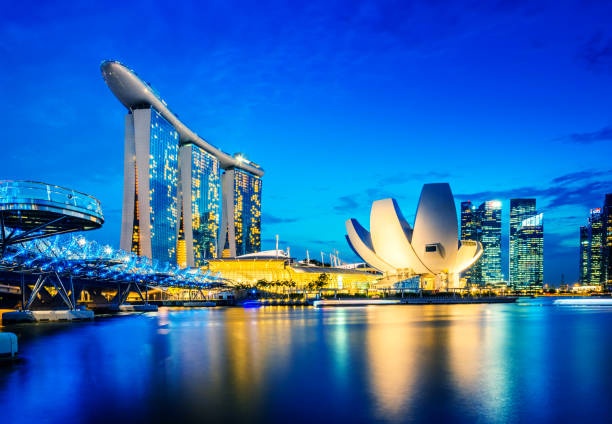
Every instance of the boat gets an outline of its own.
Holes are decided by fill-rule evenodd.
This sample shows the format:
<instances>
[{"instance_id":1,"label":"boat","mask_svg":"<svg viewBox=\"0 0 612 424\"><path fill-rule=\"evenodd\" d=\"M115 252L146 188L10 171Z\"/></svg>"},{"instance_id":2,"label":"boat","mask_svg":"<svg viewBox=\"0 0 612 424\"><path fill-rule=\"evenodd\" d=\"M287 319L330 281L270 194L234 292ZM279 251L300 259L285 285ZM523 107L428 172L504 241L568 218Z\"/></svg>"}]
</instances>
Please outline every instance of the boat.
<instances>
[{"instance_id":1,"label":"boat","mask_svg":"<svg viewBox=\"0 0 612 424\"><path fill-rule=\"evenodd\" d=\"M612 306L612 298L580 298L558 299L554 300L553 304L560 306Z\"/></svg>"},{"instance_id":2,"label":"boat","mask_svg":"<svg viewBox=\"0 0 612 424\"><path fill-rule=\"evenodd\" d=\"M371 299L331 299L317 300L312 303L315 308L320 307L349 307L358 306L381 305L397 305L402 303L400 299Z\"/></svg>"},{"instance_id":3,"label":"boat","mask_svg":"<svg viewBox=\"0 0 612 424\"><path fill-rule=\"evenodd\" d=\"M242 306L245 308L255 308L263 306L262 302L258 300L247 300L243 302L242 302L241 306Z\"/></svg>"}]
</instances>

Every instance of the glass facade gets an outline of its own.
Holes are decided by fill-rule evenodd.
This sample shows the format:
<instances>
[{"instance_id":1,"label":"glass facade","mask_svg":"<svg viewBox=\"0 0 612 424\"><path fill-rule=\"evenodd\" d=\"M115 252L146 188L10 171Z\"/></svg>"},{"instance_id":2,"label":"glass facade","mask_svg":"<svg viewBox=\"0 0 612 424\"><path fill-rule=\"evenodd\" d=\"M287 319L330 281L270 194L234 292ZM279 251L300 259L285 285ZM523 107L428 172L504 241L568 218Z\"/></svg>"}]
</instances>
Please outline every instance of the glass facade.
<instances>
[{"instance_id":1,"label":"glass facade","mask_svg":"<svg viewBox=\"0 0 612 424\"><path fill-rule=\"evenodd\" d=\"M466 240L479 241L479 225L478 212L475 206L469 201L461 202L461 234L460 238L462 241ZM462 274L462 277L466 279L466 283L469 284L475 283L479 274L479 263L476 263Z\"/></svg>"},{"instance_id":2,"label":"glass facade","mask_svg":"<svg viewBox=\"0 0 612 424\"><path fill-rule=\"evenodd\" d=\"M518 247L519 241L519 236L518 232L524 220L536 215L536 199L510 199L510 220L509 243L509 283L513 287L529 285L525 279L525 275L519 270L519 266L521 259Z\"/></svg>"},{"instance_id":3,"label":"glass facade","mask_svg":"<svg viewBox=\"0 0 612 424\"><path fill-rule=\"evenodd\" d=\"M216 257L217 240L219 232L220 208L220 197L221 185L219 160L212 155L193 144L191 152L191 203L193 239L194 266L204 266L204 260Z\"/></svg>"},{"instance_id":4,"label":"glass facade","mask_svg":"<svg viewBox=\"0 0 612 424\"><path fill-rule=\"evenodd\" d=\"M480 276L480 284L494 283L502 281L501 262L501 202L497 201L487 201L479 206L478 211L480 226L480 242L482 243L483 253L479 260Z\"/></svg>"},{"instance_id":5,"label":"glass facade","mask_svg":"<svg viewBox=\"0 0 612 424\"><path fill-rule=\"evenodd\" d=\"M516 266L514 287L518 289L535 288L541 288L543 284L543 214L538 214L523 220L520 224L515 234L515 247L514 247Z\"/></svg>"},{"instance_id":6,"label":"glass facade","mask_svg":"<svg viewBox=\"0 0 612 424\"><path fill-rule=\"evenodd\" d=\"M604 278L605 285L607 290L612 290L612 194L606 194L605 198L603 211L604 225L604 243L603 247L604 269L605 273Z\"/></svg>"},{"instance_id":7,"label":"glass facade","mask_svg":"<svg viewBox=\"0 0 612 424\"><path fill-rule=\"evenodd\" d=\"M501 264L501 202L497 201L488 201L483 203L477 208L469 201L461 203L461 240L472 240L482 243L483 253L479 260L467 271L462 275L466 279L466 283L474 285L485 285L488 283L494 283L502 281Z\"/></svg>"},{"instance_id":8,"label":"glass facade","mask_svg":"<svg viewBox=\"0 0 612 424\"><path fill-rule=\"evenodd\" d=\"M161 261L167 261L175 264L177 260L177 244L178 206L178 155L179 145L178 132L155 109L151 108L150 152L149 161L149 191L151 246L152 258Z\"/></svg>"},{"instance_id":9,"label":"glass facade","mask_svg":"<svg viewBox=\"0 0 612 424\"><path fill-rule=\"evenodd\" d=\"M591 210L588 227L589 231L589 285L600 285L603 281L603 229L603 216L601 208Z\"/></svg>"},{"instance_id":10,"label":"glass facade","mask_svg":"<svg viewBox=\"0 0 612 424\"><path fill-rule=\"evenodd\" d=\"M236 237L240 254L258 252L261 246L261 193L263 169L240 153L229 155L186 128L155 90L132 71L117 62L105 61L102 65L102 73L111 90L128 109L125 124L123 204L120 245L122 249L156 261L188 267L203 266L208 259L216 258L226 243L233 257L236 252Z\"/></svg>"},{"instance_id":11,"label":"glass facade","mask_svg":"<svg viewBox=\"0 0 612 424\"><path fill-rule=\"evenodd\" d=\"M589 257L590 247L588 227L584 226L580 226L580 261L579 278L580 284L585 285L589 285Z\"/></svg>"},{"instance_id":12,"label":"glass facade","mask_svg":"<svg viewBox=\"0 0 612 424\"><path fill-rule=\"evenodd\" d=\"M131 246L131 250L135 255L141 256L140 229L139 203L138 196L138 178L137 167L134 163L134 172L135 176L134 181L134 210L132 226Z\"/></svg>"},{"instance_id":13,"label":"glass facade","mask_svg":"<svg viewBox=\"0 0 612 424\"><path fill-rule=\"evenodd\" d=\"M236 249L236 255L240 256L245 254L257 252L261 250L261 195L262 183L261 178L239 169L234 169L234 218Z\"/></svg>"}]
</instances>

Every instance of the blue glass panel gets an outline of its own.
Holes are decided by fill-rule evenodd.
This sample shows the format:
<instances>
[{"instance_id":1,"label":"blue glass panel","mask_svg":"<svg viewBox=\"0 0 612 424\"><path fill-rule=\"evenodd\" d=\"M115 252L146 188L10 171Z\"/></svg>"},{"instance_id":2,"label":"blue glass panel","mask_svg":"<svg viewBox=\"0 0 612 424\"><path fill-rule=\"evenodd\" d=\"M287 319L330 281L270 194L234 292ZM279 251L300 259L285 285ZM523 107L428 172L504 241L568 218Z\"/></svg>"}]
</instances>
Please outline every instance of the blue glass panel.
<instances>
[{"instance_id":1,"label":"blue glass panel","mask_svg":"<svg viewBox=\"0 0 612 424\"><path fill-rule=\"evenodd\" d=\"M178 167L178 153L179 147L178 132L152 107L151 114L149 184L149 196L151 211L151 240L152 258L161 261L166 261L172 263L176 263L176 242L178 219L177 183Z\"/></svg>"}]
</instances>

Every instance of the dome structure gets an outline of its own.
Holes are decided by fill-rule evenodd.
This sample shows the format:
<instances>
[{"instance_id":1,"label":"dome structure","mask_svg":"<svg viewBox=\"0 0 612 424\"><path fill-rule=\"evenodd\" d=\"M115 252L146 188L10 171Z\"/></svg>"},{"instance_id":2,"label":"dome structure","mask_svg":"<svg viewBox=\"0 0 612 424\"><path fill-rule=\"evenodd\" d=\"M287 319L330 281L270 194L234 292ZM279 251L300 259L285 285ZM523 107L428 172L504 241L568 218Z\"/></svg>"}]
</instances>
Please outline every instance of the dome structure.
<instances>
[{"instance_id":1,"label":"dome structure","mask_svg":"<svg viewBox=\"0 0 612 424\"><path fill-rule=\"evenodd\" d=\"M482 246L480 242L469 240L459 241L457 215L453 196L450 187L447 183L424 184L421 194L413 228L404 218L395 199L389 198L373 202L370 217L370 232L361 226L358 221L352 218L346 221L347 241L356 254L367 263L385 275L381 282L391 283L397 282L419 275L425 283L424 288L433 289L460 288L459 274L474 264L482 254Z\"/></svg>"}]
</instances>

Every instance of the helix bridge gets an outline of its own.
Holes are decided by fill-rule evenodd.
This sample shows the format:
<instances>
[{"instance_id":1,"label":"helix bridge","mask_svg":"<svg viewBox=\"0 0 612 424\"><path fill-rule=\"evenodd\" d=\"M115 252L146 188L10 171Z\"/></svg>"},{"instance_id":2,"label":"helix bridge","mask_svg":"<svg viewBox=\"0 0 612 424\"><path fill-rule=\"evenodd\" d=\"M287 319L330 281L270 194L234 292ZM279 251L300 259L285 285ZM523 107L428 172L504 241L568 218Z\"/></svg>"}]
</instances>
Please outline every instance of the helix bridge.
<instances>
[{"instance_id":1,"label":"helix bridge","mask_svg":"<svg viewBox=\"0 0 612 424\"><path fill-rule=\"evenodd\" d=\"M197 268L185 269L156 261L91 241L80 235L62 235L49 238L36 239L9 246L0 260L0 274L5 281L18 275L22 291L24 309L29 309L44 285L53 286L63 302L71 309L76 307L76 300L81 290L86 289L94 294L106 288L118 288L114 303L123 304L131 291L137 292L144 302L148 300L143 293L152 288L163 290L170 288L181 288L191 290L220 287L226 283L219 274L211 275L210 271L204 273Z\"/></svg>"},{"instance_id":2,"label":"helix bridge","mask_svg":"<svg viewBox=\"0 0 612 424\"><path fill-rule=\"evenodd\" d=\"M223 288L228 283L218 274L212 275L197 268L182 268L140 256L86 239L81 232L100 228L104 221L99 202L91 196L71 190L43 183L14 181L0 181L0 293L21 293L20 308L26 311L33 307L66 307L70 310L77 310L77 302L85 289L95 303L122 305L133 291L147 304L149 289L165 291L172 288L194 291L204 298L202 289ZM109 292L114 293L109 300Z\"/></svg>"}]
</instances>

